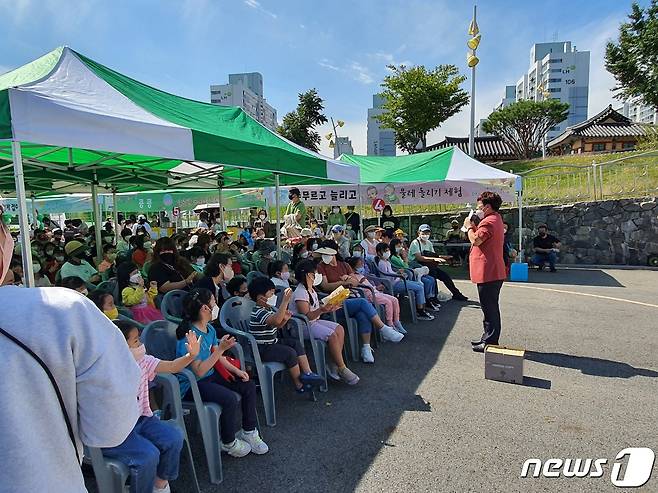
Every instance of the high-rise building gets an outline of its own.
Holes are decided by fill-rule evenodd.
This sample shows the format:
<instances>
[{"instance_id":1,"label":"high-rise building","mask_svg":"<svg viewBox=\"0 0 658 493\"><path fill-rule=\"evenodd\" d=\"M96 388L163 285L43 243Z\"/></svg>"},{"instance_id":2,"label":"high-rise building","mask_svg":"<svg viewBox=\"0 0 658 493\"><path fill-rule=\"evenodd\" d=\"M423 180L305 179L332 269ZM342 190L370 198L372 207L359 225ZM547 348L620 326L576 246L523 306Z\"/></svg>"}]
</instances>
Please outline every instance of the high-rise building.
<instances>
[{"instance_id":1,"label":"high-rise building","mask_svg":"<svg viewBox=\"0 0 658 493\"><path fill-rule=\"evenodd\" d=\"M622 107L618 108L617 111L634 122L639 123L646 123L658 125L658 108L645 104L638 98L634 98L624 102Z\"/></svg>"},{"instance_id":2,"label":"high-rise building","mask_svg":"<svg viewBox=\"0 0 658 493\"><path fill-rule=\"evenodd\" d=\"M395 131L385 128L381 128L380 123L376 117L380 115L385 111L382 107L384 102L383 97L379 94L373 95L373 107L368 109L367 136L367 154L381 156L396 156Z\"/></svg>"},{"instance_id":3,"label":"high-rise building","mask_svg":"<svg viewBox=\"0 0 658 493\"><path fill-rule=\"evenodd\" d=\"M337 159L340 155L345 154L354 154L353 147L351 141L348 137L337 137L334 149L334 159Z\"/></svg>"},{"instance_id":4,"label":"high-rise building","mask_svg":"<svg viewBox=\"0 0 658 493\"><path fill-rule=\"evenodd\" d=\"M550 129L547 134L548 141L560 134L569 126L585 121L587 117L588 103L590 51L577 51L575 46L571 47L571 41L534 44L530 51L530 66L527 72L518 81L515 86L506 86L505 96L497 108L504 107L516 101L527 99L538 101L548 98L556 99L569 104L569 113L567 119ZM514 87L513 93L510 88Z\"/></svg>"},{"instance_id":5,"label":"high-rise building","mask_svg":"<svg viewBox=\"0 0 658 493\"><path fill-rule=\"evenodd\" d=\"M250 73L229 74L229 83L222 85L210 85L211 103L226 106L238 106L242 108L250 115L269 129L276 130L277 126L277 114L276 109L269 105L263 95L263 78L261 74L257 72Z\"/></svg>"}]
</instances>

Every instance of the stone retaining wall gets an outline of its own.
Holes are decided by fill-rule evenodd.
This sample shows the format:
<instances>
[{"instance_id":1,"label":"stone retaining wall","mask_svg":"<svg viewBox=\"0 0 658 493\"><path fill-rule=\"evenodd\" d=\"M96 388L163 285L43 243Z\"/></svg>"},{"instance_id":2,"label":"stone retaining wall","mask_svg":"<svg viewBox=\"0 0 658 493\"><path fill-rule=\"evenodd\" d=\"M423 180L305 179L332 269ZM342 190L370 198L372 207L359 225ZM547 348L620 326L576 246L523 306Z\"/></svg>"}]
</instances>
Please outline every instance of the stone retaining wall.
<instances>
[{"instance_id":1,"label":"stone retaining wall","mask_svg":"<svg viewBox=\"0 0 658 493\"><path fill-rule=\"evenodd\" d=\"M536 226L541 223L547 223L550 233L560 238L562 245L559 262L567 264L609 264L646 265L649 257L658 254L658 203L656 197L649 199L625 199L594 202L584 202L558 206L531 206L524 209L523 220L526 252L532 252L532 239L536 234ZM442 238L452 219L457 219L462 222L467 212L453 213L411 217L411 228L414 234L420 224L429 223L432 227L435 238ZM513 242L518 244L518 209L500 209L504 219L512 225Z\"/></svg>"}]
</instances>

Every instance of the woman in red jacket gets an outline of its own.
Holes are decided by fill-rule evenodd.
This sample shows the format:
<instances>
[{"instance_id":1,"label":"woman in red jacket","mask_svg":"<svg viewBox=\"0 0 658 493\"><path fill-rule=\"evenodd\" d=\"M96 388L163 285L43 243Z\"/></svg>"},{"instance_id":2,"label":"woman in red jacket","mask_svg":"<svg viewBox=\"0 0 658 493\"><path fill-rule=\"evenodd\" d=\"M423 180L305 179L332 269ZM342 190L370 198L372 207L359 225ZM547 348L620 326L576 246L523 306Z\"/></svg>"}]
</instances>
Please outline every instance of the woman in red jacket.
<instances>
[{"instance_id":1,"label":"woman in red jacket","mask_svg":"<svg viewBox=\"0 0 658 493\"><path fill-rule=\"evenodd\" d=\"M494 192L484 191L477 199L477 212L474 217L467 217L464 222L464 226L467 230L468 238L472 245L469 257L470 278L472 282L477 284L481 308L484 314L483 333L480 339L472 341L472 350L478 352L484 352L486 345L498 345L501 328L501 319L499 305L499 297L503 282L506 277L506 271L503 257L504 227L502 219L498 211L502 203L501 197Z\"/></svg>"}]
</instances>

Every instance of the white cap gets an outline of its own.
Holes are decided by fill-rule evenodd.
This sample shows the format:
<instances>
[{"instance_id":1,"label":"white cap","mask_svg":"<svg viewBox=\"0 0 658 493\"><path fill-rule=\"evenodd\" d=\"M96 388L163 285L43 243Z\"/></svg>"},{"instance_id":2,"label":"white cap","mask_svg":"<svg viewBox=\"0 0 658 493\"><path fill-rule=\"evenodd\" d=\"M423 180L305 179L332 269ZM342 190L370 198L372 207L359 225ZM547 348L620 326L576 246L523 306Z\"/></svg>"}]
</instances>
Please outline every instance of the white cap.
<instances>
[{"instance_id":1,"label":"white cap","mask_svg":"<svg viewBox=\"0 0 658 493\"><path fill-rule=\"evenodd\" d=\"M427 231L431 231L431 227L427 224L421 224L418 229L419 232Z\"/></svg>"}]
</instances>

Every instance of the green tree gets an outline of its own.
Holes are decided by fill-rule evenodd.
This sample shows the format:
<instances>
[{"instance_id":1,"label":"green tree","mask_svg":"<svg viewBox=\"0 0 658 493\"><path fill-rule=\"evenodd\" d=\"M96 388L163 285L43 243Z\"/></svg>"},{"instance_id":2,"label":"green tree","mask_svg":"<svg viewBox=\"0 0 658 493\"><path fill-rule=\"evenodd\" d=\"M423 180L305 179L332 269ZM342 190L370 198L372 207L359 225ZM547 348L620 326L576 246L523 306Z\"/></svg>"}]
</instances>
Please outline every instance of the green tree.
<instances>
[{"instance_id":1,"label":"green tree","mask_svg":"<svg viewBox=\"0 0 658 493\"><path fill-rule=\"evenodd\" d=\"M404 65L397 66L389 65L392 74L385 77L382 85L383 107L386 111L377 117L383 127L396 131L396 145L411 154L425 149L427 133L437 128L446 120L461 110L469 101L469 95L459 86L467 79L461 75L455 65L440 65L429 71L423 66L418 66L407 69ZM422 149L416 149L420 141Z\"/></svg>"},{"instance_id":2,"label":"green tree","mask_svg":"<svg viewBox=\"0 0 658 493\"><path fill-rule=\"evenodd\" d=\"M528 159L533 157L541 151L542 139L548 130L565 119L568 114L569 104L555 99L547 99L543 101L522 100L494 111L483 123L483 128L485 132L500 136L511 148L516 156L520 159Z\"/></svg>"},{"instance_id":3,"label":"green tree","mask_svg":"<svg viewBox=\"0 0 658 493\"><path fill-rule=\"evenodd\" d=\"M295 143L313 151L319 152L321 138L319 134L314 130L316 126L327 122L328 121L323 112L324 108L323 101L317 93L316 89L311 89L306 92L299 94L299 102L296 110L288 113L284 116L282 123L277 130L279 134Z\"/></svg>"},{"instance_id":4,"label":"green tree","mask_svg":"<svg viewBox=\"0 0 658 493\"><path fill-rule=\"evenodd\" d=\"M618 43L608 42L606 48L606 69L616 78L617 86L613 89L618 92L615 96L618 100L638 97L651 106L658 107L658 0L651 0L650 4L645 10L636 3L632 3L631 12L628 16L629 21L620 25Z\"/></svg>"}]
</instances>

